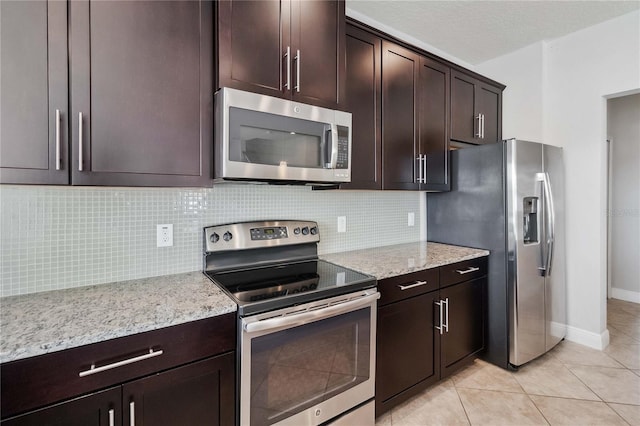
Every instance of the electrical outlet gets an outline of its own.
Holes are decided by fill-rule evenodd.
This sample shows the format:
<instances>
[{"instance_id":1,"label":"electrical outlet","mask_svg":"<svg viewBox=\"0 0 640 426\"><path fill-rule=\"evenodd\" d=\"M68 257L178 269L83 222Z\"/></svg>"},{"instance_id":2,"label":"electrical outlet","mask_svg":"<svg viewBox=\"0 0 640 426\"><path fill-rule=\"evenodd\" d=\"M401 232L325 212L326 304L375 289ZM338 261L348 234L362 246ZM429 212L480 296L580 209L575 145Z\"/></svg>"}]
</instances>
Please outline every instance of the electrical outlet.
<instances>
[{"instance_id":1,"label":"electrical outlet","mask_svg":"<svg viewBox=\"0 0 640 426\"><path fill-rule=\"evenodd\" d=\"M173 224L158 224L157 227L157 247L169 247L173 246Z\"/></svg>"},{"instance_id":2,"label":"electrical outlet","mask_svg":"<svg viewBox=\"0 0 640 426\"><path fill-rule=\"evenodd\" d=\"M415 213L413 212L409 212L408 215L408 226L410 227L415 226Z\"/></svg>"},{"instance_id":3,"label":"electrical outlet","mask_svg":"<svg viewBox=\"0 0 640 426\"><path fill-rule=\"evenodd\" d=\"M338 233L342 233L346 232L346 216L339 216L337 219L337 231Z\"/></svg>"}]
</instances>

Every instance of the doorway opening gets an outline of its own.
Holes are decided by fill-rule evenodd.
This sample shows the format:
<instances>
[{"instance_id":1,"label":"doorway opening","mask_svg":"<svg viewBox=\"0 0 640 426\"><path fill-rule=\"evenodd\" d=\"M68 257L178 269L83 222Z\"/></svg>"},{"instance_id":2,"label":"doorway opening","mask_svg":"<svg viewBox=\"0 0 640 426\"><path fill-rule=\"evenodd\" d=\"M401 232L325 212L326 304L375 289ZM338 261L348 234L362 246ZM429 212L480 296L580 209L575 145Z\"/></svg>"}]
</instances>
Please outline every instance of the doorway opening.
<instances>
[{"instance_id":1,"label":"doorway opening","mask_svg":"<svg viewBox=\"0 0 640 426\"><path fill-rule=\"evenodd\" d=\"M616 337L637 339L640 344L640 336L636 322L640 313L640 123L640 93L607 99L607 164L608 168L607 215L607 324L612 340Z\"/></svg>"}]
</instances>

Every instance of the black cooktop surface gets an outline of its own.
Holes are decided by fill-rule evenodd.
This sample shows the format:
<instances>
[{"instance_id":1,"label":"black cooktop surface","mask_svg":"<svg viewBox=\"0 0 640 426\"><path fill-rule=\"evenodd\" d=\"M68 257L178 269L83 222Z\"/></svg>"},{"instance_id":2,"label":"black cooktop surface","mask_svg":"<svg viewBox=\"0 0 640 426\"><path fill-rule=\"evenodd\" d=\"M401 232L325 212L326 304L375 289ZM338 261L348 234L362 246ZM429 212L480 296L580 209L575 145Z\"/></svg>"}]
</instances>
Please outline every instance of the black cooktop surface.
<instances>
[{"instance_id":1,"label":"black cooktop surface","mask_svg":"<svg viewBox=\"0 0 640 426\"><path fill-rule=\"evenodd\" d=\"M274 265L219 272L205 272L209 277L232 297L237 302L240 315L254 314L303 303L375 286L376 282L375 278L322 260L309 260L304 261L278 264Z\"/></svg>"}]
</instances>

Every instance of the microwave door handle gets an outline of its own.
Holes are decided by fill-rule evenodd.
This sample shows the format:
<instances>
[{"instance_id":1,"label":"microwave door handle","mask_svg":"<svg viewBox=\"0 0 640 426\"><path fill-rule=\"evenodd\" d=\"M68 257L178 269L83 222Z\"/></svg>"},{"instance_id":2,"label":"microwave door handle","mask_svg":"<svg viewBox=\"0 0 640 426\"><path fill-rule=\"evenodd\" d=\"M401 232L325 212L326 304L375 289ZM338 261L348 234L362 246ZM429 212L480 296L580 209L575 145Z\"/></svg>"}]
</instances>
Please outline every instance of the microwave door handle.
<instances>
[{"instance_id":1,"label":"microwave door handle","mask_svg":"<svg viewBox=\"0 0 640 426\"><path fill-rule=\"evenodd\" d=\"M329 169L336 169L337 165L338 153L338 136L337 125L334 123L330 125L331 127L330 134L331 132L331 143L330 158Z\"/></svg>"}]
</instances>

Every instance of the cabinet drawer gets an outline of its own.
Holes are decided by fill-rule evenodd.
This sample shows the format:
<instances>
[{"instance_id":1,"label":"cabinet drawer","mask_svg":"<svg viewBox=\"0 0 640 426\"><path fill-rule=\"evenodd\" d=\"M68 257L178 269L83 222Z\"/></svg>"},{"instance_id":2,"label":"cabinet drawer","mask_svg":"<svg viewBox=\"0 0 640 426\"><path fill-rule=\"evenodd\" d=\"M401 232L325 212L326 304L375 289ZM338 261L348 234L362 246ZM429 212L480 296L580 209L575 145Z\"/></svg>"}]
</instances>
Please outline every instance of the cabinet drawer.
<instances>
[{"instance_id":1,"label":"cabinet drawer","mask_svg":"<svg viewBox=\"0 0 640 426\"><path fill-rule=\"evenodd\" d=\"M3 418L69 398L101 389L160 371L235 349L236 329L235 312L223 315L124 337L11 362L0 365L0 375L2 394L1 409ZM92 364L97 368L107 366L112 367L96 373L80 376L81 372L90 371ZM157 355L149 356L151 348ZM134 359L140 359L134 362L122 363Z\"/></svg>"},{"instance_id":2,"label":"cabinet drawer","mask_svg":"<svg viewBox=\"0 0 640 426\"><path fill-rule=\"evenodd\" d=\"M440 287L444 287L461 282L477 278L487 274L487 260L486 256L481 258L478 258L447 265L440 267Z\"/></svg>"},{"instance_id":3,"label":"cabinet drawer","mask_svg":"<svg viewBox=\"0 0 640 426\"><path fill-rule=\"evenodd\" d=\"M378 290L382 294L378 304L381 306L397 301L439 289L439 275L437 267L432 269L424 270L381 280L378 283Z\"/></svg>"}]
</instances>

